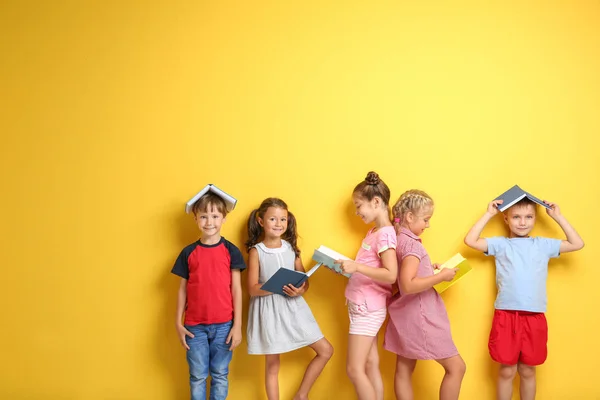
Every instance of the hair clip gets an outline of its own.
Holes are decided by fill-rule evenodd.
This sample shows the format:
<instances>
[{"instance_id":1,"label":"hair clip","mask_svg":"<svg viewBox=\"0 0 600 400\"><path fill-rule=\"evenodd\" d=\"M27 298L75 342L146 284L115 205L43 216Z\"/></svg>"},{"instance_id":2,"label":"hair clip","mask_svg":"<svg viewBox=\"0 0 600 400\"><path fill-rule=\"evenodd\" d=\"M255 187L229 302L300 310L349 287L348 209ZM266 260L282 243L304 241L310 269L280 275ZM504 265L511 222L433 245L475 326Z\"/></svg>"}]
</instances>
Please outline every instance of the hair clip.
<instances>
[{"instance_id":1,"label":"hair clip","mask_svg":"<svg viewBox=\"0 0 600 400\"><path fill-rule=\"evenodd\" d=\"M400 221L400 219L398 218L394 218L394 222L397 223L401 222Z\"/></svg>"}]
</instances>

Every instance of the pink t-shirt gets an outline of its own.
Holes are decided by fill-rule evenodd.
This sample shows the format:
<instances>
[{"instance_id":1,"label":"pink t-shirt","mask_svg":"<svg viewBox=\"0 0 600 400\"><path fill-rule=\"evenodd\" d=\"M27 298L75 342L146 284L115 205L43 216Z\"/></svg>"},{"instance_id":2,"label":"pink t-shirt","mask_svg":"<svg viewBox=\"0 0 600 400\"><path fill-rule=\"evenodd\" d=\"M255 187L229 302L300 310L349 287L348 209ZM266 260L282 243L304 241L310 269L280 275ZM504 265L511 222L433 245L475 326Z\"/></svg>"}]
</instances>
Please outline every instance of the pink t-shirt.
<instances>
[{"instance_id":1,"label":"pink t-shirt","mask_svg":"<svg viewBox=\"0 0 600 400\"><path fill-rule=\"evenodd\" d=\"M383 283L377 282L366 276L359 273L353 273L350 278L345 291L345 295L348 300L356 304L360 304L365 303L369 311L375 311L386 307L387 299L392 295L392 285ZM383 266L379 255L386 250L391 249L396 249L397 237L393 226L386 226L374 231L375 228L369 231L362 243L355 260L358 263L366 265L375 268Z\"/></svg>"}]
</instances>

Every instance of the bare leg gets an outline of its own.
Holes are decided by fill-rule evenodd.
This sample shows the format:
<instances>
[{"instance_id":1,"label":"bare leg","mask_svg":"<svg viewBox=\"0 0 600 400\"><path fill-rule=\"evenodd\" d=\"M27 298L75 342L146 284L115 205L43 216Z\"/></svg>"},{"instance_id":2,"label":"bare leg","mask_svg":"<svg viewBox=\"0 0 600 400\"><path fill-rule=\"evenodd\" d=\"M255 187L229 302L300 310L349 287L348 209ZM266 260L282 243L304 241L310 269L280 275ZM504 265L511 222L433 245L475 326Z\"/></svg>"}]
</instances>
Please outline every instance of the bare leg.
<instances>
[{"instance_id":1,"label":"bare leg","mask_svg":"<svg viewBox=\"0 0 600 400\"><path fill-rule=\"evenodd\" d=\"M511 400L512 396L513 381L517 371L517 365L509 365L501 364L500 367L498 380L497 395L498 400Z\"/></svg>"},{"instance_id":2,"label":"bare leg","mask_svg":"<svg viewBox=\"0 0 600 400\"><path fill-rule=\"evenodd\" d=\"M384 396L384 392L383 381L380 370L379 365L378 344L377 337L375 337L372 344L371 348L367 357L366 368L366 373L375 391L377 400L383 400Z\"/></svg>"},{"instance_id":3,"label":"bare leg","mask_svg":"<svg viewBox=\"0 0 600 400\"><path fill-rule=\"evenodd\" d=\"M458 400L462 381L466 371L466 364L459 354L445 359L435 360L445 368L445 374L440 389L440 400Z\"/></svg>"},{"instance_id":4,"label":"bare leg","mask_svg":"<svg viewBox=\"0 0 600 400\"><path fill-rule=\"evenodd\" d=\"M520 376L520 396L521 400L534 400L536 395L536 370L534 366L530 366L525 364L519 363L517 368Z\"/></svg>"},{"instance_id":5,"label":"bare leg","mask_svg":"<svg viewBox=\"0 0 600 400\"><path fill-rule=\"evenodd\" d=\"M374 341L376 341L376 337L349 334L348 343L347 366L347 373L355 388L359 400L377 400L375 388L367 375L366 370L367 359Z\"/></svg>"},{"instance_id":6,"label":"bare leg","mask_svg":"<svg viewBox=\"0 0 600 400\"><path fill-rule=\"evenodd\" d=\"M267 396L268 400L279 400L279 393L278 376L280 364L280 357L277 353L273 355L266 355L265 372L265 381Z\"/></svg>"},{"instance_id":7,"label":"bare leg","mask_svg":"<svg viewBox=\"0 0 600 400\"><path fill-rule=\"evenodd\" d=\"M307 400L309 392L318 377L333 354L333 346L324 338L323 338L309 346L316 352L316 356L312 359L307 368L299 389L294 398L294 400Z\"/></svg>"},{"instance_id":8,"label":"bare leg","mask_svg":"<svg viewBox=\"0 0 600 400\"><path fill-rule=\"evenodd\" d=\"M413 400L412 375L416 365L416 360L404 358L398 355L397 358L395 375L394 384L394 388L397 400Z\"/></svg>"}]
</instances>

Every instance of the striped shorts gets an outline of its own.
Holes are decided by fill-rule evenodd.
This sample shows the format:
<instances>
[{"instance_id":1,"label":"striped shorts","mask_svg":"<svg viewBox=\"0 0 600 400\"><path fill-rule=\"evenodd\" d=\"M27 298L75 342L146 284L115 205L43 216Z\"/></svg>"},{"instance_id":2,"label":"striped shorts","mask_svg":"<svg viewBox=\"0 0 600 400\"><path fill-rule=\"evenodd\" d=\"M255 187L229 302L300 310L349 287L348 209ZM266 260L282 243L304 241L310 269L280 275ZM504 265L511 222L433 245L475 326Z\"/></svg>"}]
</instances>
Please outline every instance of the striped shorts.
<instances>
[{"instance_id":1,"label":"striped shorts","mask_svg":"<svg viewBox=\"0 0 600 400\"><path fill-rule=\"evenodd\" d=\"M366 303L358 304L348 301L348 310L350 322L350 329L349 333L355 335L359 335L375 337L386 319L386 309L385 307L381 309L373 311L368 311Z\"/></svg>"}]
</instances>

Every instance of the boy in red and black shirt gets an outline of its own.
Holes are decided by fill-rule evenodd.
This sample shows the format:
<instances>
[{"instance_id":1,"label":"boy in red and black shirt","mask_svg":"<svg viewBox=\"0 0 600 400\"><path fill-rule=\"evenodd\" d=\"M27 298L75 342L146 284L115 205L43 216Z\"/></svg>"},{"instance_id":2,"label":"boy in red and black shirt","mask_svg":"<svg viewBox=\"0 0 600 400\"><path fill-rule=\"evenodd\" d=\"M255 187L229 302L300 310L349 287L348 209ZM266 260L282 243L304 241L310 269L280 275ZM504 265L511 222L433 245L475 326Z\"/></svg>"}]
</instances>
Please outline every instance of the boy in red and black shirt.
<instances>
[{"instance_id":1,"label":"boy in red and black shirt","mask_svg":"<svg viewBox=\"0 0 600 400\"><path fill-rule=\"evenodd\" d=\"M228 391L228 373L233 349L241 343L242 307L241 272L246 266L239 249L220 235L220 231L228 210L225 201L216 194L209 192L201 197L192 207L195 220L201 233L201 239L185 247L179 255L171 272L181 277L178 295L176 326L181 344L186 348L190 374L191 400L206 400L206 378L211 375L210 399L218 400L226 399Z\"/></svg>"}]
</instances>

